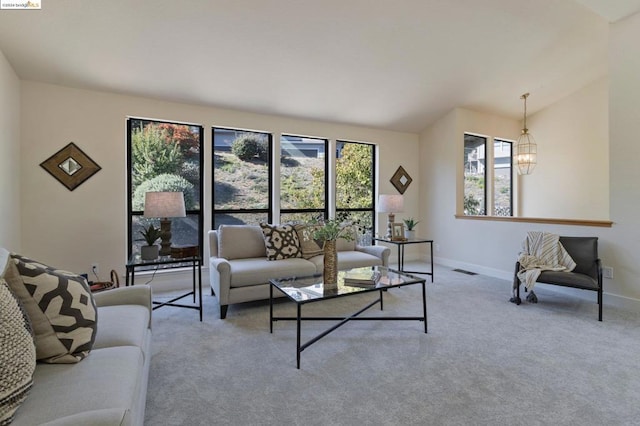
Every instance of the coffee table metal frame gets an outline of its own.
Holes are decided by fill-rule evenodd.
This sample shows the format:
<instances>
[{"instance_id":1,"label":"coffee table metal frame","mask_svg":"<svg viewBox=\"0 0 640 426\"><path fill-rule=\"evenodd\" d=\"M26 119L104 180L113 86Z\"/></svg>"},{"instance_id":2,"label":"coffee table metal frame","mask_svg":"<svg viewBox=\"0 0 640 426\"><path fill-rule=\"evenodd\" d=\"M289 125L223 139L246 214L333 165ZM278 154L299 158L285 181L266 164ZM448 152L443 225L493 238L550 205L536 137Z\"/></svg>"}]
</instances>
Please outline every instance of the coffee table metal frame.
<instances>
[{"instance_id":1,"label":"coffee table metal frame","mask_svg":"<svg viewBox=\"0 0 640 426\"><path fill-rule=\"evenodd\" d=\"M271 279L269 296L270 314L270 333L273 333L273 322L291 320L297 322L296 355L297 368L300 369L301 352L319 340L348 322L354 320L378 321L399 320L424 321L424 332L427 333L426 279L379 266L365 269L377 270L385 276L390 276L392 283L386 284L380 280L376 286L366 287L360 287L345 285L342 276L345 271L339 271L339 281L337 289L329 289L326 294L321 274L304 277L293 277L285 279ZM383 293L389 289L406 286L420 283L422 287L422 316L372 316L360 317L361 314L379 303L381 312L383 308ZM302 306L306 304L341 297L369 292L379 292L378 298L351 315L339 317L306 317L302 316ZM297 312L295 317L274 316L273 307L274 295L274 288L285 294L289 300L295 302ZM301 343L301 325L303 321L339 321L338 323L305 342ZM304 298L294 297L297 291ZM307 290L311 287L315 288L313 292Z\"/></svg>"}]
</instances>

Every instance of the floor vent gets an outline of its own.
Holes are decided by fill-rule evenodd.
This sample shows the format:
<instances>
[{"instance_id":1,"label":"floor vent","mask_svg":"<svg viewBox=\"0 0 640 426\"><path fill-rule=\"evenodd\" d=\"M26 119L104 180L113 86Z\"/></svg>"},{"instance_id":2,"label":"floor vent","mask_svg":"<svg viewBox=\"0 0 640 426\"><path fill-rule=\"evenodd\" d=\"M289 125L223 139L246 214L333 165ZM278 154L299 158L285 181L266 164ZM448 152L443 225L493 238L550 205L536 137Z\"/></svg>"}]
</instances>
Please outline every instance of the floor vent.
<instances>
[{"instance_id":1,"label":"floor vent","mask_svg":"<svg viewBox=\"0 0 640 426\"><path fill-rule=\"evenodd\" d=\"M477 275L477 273L461 269L453 269L453 271L469 275Z\"/></svg>"}]
</instances>

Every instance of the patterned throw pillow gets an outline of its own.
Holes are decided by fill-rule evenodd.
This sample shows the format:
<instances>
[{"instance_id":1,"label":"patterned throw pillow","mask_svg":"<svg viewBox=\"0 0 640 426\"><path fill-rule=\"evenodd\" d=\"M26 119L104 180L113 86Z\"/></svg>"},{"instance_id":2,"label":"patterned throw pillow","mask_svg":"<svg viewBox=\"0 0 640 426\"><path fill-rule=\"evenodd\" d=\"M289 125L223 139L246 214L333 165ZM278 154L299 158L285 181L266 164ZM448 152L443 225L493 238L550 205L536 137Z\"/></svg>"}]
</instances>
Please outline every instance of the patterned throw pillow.
<instances>
[{"instance_id":1,"label":"patterned throw pillow","mask_svg":"<svg viewBox=\"0 0 640 426\"><path fill-rule=\"evenodd\" d=\"M95 339L97 328L97 310L87 282L83 277L66 271L56 269L13 253L4 277L12 291L24 307L31 321L35 335L36 351L37 359L49 363L76 363L88 356Z\"/></svg>"},{"instance_id":2,"label":"patterned throw pillow","mask_svg":"<svg viewBox=\"0 0 640 426\"><path fill-rule=\"evenodd\" d=\"M17 300L12 293L4 279L0 278L0 425L10 424L16 411L29 394L33 384L33 375L36 364L36 352L30 325L28 318Z\"/></svg>"},{"instance_id":3,"label":"patterned throw pillow","mask_svg":"<svg viewBox=\"0 0 640 426\"><path fill-rule=\"evenodd\" d=\"M260 223L265 239L266 253L268 260L280 260L290 258L298 258L302 257L298 236L292 225L272 225Z\"/></svg>"},{"instance_id":4,"label":"patterned throw pillow","mask_svg":"<svg viewBox=\"0 0 640 426\"><path fill-rule=\"evenodd\" d=\"M312 225L296 224L294 227L298 236L302 253L302 258L309 259L315 256L323 254L323 240L316 240L312 237L317 226Z\"/></svg>"}]
</instances>

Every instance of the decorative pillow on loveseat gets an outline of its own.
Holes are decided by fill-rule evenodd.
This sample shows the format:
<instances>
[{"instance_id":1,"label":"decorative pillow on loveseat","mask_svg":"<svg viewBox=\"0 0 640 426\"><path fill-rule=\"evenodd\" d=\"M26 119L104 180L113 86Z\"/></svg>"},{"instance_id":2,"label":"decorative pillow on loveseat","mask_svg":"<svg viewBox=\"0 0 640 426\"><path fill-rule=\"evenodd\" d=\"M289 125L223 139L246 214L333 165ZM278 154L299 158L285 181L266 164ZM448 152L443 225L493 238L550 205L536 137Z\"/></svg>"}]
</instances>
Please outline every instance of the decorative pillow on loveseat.
<instances>
[{"instance_id":1,"label":"decorative pillow on loveseat","mask_svg":"<svg viewBox=\"0 0 640 426\"><path fill-rule=\"evenodd\" d=\"M260 223L265 239L266 253L268 260L280 260L290 258L298 258L302 257L298 235L292 225L272 225Z\"/></svg>"},{"instance_id":2,"label":"decorative pillow on loveseat","mask_svg":"<svg viewBox=\"0 0 640 426\"><path fill-rule=\"evenodd\" d=\"M87 282L83 277L66 271L56 269L16 254L12 252L4 277L14 294L22 304L28 315L35 333L36 355L38 360L50 363L77 363L88 355L93 345L97 329L97 309Z\"/></svg>"},{"instance_id":3,"label":"decorative pillow on loveseat","mask_svg":"<svg viewBox=\"0 0 640 426\"><path fill-rule=\"evenodd\" d=\"M14 414L21 404L27 397L33 384L33 375L36 364L36 352L29 319L3 278L0 278L0 425L10 424Z\"/></svg>"},{"instance_id":4,"label":"decorative pillow on loveseat","mask_svg":"<svg viewBox=\"0 0 640 426\"><path fill-rule=\"evenodd\" d=\"M313 236L315 231L318 227L318 225L295 224L294 227L298 236L302 253L302 258L309 259L315 256L323 254L323 241L314 239Z\"/></svg>"}]
</instances>

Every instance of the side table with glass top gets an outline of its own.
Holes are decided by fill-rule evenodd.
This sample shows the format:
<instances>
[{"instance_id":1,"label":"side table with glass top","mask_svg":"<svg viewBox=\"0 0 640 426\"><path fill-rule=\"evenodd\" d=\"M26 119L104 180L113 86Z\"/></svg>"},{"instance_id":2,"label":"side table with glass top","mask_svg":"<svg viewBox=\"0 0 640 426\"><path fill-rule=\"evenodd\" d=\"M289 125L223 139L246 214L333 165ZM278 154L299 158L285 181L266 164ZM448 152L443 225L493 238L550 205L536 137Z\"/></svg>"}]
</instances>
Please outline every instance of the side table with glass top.
<instances>
[{"instance_id":1,"label":"side table with glass top","mask_svg":"<svg viewBox=\"0 0 640 426\"><path fill-rule=\"evenodd\" d=\"M433 240L421 238L415 238L400 240L393 240L385 238L372 238L375 241L397 245L398 270L399 272L423 274L430 275L432 284L434 282L433 251ZM430 248L430 271L408 271L404 269L405 246L412 244L429 244Z\"/></svg>"},{"instance_id":2,"label":"side table with glass top","mask_svg":"<svg viewBox=\"0 0 640 426\"><path fill-rule=\"evenodd\" d=\"M192 268L192 287L191 291L177 296L168 301L152 301L154 310L164 306L169 306L186 308L198 310L200 321L202 321L202 286L201 267L202 261L200 256L192 256L184 258L173 258L169 256L162 256L154 260L142 260L139 254L135 254L129 260L126 265L126 286L135 285L135 275L136 271L156 271L160 269L166 269L169 267L183 266ZM188 304L174 303L188 296L193 296L193 304ZM196 293L199 299L196 302Z\"/></svg>"}]
</instances>

